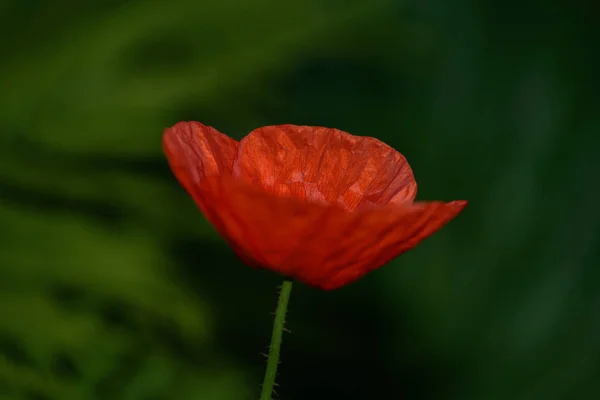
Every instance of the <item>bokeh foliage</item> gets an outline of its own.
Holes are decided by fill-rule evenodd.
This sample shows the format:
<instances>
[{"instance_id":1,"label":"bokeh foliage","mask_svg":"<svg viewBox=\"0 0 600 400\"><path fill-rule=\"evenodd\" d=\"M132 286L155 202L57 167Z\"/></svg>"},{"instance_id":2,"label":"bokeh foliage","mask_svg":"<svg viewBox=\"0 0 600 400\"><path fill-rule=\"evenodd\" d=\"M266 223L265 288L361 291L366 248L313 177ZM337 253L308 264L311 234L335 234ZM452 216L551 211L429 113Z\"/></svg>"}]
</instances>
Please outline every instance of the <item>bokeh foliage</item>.
<instances>
[{"instance_id":1,"label":"bokeh foliage","mask_svg":"<svg viewBox=\"0 0 600 400\"><path fill-rule=\"evenodd\" d=\"M162 129L180 120L200 120L238 138L258 126L285 123L331 126L385 140L408 157L419 183L419 199L469 199L472 203L460 217L416 249L358 283L330 294L295 286L289 319L293 333L285 338L279 390L281 399L579 399L600 397L600 193L599 38L593 3L559 1L399 2L388 0L199 1L185 0L76 1L4 0L0 7L0 397L9 399L251 399L257 397L278 277L244 267L216 235L172 177L159 147Z\"/></svg>"}]
</instances>

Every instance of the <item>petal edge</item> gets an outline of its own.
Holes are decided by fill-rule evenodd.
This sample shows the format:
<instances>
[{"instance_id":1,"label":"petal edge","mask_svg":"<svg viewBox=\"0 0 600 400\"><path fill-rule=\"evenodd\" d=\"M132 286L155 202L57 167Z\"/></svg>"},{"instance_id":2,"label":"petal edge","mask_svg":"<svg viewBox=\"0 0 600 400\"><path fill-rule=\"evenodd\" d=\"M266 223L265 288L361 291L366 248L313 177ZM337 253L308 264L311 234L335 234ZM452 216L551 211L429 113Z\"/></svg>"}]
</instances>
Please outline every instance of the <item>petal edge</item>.
<instances>
[{"instance_id":1,"label":"petal edge","mask_svg":"<svg viewBox=\"0 0 600 400\"><path fill-rule=\"evenodd\" d=\"M180 122L171 127L164 130L162 141L164 151L173 173L182 185L190 192L191 188L207 176L226 174L231 174L238 147L238 142L209 126L195 122Z\"/></svg>"}]
</instances>

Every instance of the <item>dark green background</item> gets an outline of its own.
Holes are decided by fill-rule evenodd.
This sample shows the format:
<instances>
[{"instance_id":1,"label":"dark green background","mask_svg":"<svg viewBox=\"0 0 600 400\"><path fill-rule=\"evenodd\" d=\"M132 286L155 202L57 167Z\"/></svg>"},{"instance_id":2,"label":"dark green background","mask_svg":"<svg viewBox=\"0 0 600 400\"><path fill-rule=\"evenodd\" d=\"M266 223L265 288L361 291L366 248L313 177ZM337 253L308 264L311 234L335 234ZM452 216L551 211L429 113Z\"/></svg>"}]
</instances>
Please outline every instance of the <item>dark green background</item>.
<instances>
[{"instance_id":1,"label":"dark green background","mask_svg":"<svg viewBox=\"0 0 600 400\"><path fill-rule=\"evenodd\" d=\"M233 400L258 398L279 277L244 266L211 228L171 174L161 151L161 130L181 120L199 120L237 138L259 126L286 123L329 126L384 140L408 157L419 183L419 200L471 200L463 214L417 248L349 287L327 293L295 285L288 324L293 333L285 336L277 398L284 400L331 399L550 400L600 398L600 38L597 27L600 7L591 1L523 1L257 0L81 1L1 0L0 15L0 399Z\"/></svg>"}]
</instances>

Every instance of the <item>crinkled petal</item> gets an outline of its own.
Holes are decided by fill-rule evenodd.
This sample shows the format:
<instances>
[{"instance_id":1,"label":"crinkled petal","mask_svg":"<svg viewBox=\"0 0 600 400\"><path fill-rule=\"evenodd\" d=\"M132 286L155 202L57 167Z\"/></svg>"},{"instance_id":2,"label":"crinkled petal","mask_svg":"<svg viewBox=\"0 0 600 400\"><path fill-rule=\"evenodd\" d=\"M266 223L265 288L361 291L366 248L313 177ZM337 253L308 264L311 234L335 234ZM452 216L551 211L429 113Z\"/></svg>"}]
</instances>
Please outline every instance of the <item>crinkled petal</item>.
<instances>
[{"instance_id":1,"label":"crinkled petal","mask_svg":"<svg viewBox=\"0 0 600 400\"><path fill-rule=\"evenodd\" d=\"M298 199L323 204L336 204L348 210L365 209L382 204L412 202L416 194L416 185L411 168L404 157L394 149L375 138L355 136L339 130L330 128L288 125L262 127L253 131L240 141L238 157L234 165L233 174L278 195L292 196Z\"/></svg>"}]
</instances>

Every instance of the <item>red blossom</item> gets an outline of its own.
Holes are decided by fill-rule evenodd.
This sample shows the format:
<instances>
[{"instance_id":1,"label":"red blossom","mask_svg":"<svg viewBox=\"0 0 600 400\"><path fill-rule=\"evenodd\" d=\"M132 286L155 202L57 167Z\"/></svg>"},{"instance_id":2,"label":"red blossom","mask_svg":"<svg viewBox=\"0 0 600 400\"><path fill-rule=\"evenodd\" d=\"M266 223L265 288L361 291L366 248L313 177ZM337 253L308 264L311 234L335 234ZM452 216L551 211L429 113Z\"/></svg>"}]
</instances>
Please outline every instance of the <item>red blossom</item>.
<instances>
[{"instance_id":1,"label":"red blossom","mask_svg":"<svg viewBox=\"0 0 600 400\"><path fill-rule=\"evenodd\" d=\"M239 142L199 122L181 122L164 131L163 146L174 174L199 207L205 216L241 258L249 265L271 270L324 290L336 289L358 279L415 246L441 228L465 208L467 201L439 202L414 202L417 186L410 166L401 154L375 138L355 136L332 128L286 125L257 128Z\"/></svg>"}]
</instances>

